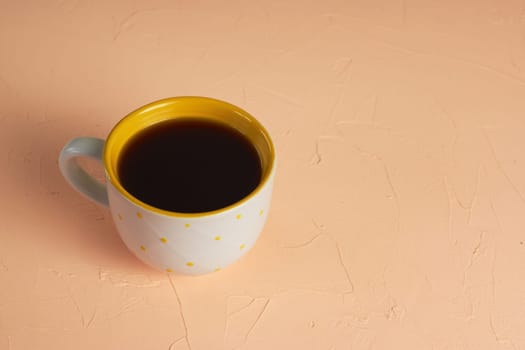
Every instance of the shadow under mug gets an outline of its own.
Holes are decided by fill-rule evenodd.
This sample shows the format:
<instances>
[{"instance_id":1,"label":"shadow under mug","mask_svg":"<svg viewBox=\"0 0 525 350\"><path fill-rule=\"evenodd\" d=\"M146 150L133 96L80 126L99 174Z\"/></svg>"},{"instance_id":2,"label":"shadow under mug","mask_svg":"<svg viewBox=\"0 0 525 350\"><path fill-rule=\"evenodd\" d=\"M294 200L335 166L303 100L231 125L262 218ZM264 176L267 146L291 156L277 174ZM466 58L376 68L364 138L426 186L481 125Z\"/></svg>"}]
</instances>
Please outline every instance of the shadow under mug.
<instances>
[{"instance_id":1,"label":"shadow under mug","mask_svg":"<svg viewBox=\"0 0 525 350\"><path fill-rule=\"evenodd\" d=\"M270 205L275 169L275 150L268 132L255 118L245 111L229 103L205 97L175 97L157 101L144 106L125 116L111 131L106 141L96 138L85 137L75 138L65 145L59 156L59 167L66 180L78 191L92 200L109 207L120 236L129 250L145 263L160 270L188 274L202 274L220 270L236 261L252 248L264 226ZM259 184L251 193L236 203L217 210L199 213L178 213L157 208L143 202L131 194L122 186L117 169L118 161L126 142L140 131L152 125L171 119L191 117L224 123L242 132L255 147L261 160L262 174ZM103 162L107 183L102 184L85 172L75 160L79 157L90 157Z\"/></svg>"}]
</instances>

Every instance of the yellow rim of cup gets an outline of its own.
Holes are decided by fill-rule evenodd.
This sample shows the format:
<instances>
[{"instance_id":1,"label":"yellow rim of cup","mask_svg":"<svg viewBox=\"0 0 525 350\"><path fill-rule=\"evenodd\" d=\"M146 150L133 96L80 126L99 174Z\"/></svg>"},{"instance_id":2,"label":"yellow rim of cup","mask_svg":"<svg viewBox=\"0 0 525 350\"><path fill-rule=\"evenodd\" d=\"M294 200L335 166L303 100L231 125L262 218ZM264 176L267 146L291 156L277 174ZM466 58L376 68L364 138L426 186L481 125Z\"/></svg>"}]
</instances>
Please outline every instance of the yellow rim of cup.
<instances>
[{"instance_id":1,"label":"yellow rim of cup","mask_svg":"<svg viewBox=\"0 0 525 350\"><path fill-rule=\"evenodd\" d=\"M107 176L112 185L127 199L146 210L169 216L182 217L199 217L208 216L228 211L237 207L248 201L259 193L269 180L274 170L275 162L275 151L273 143L267 131L252 115L240 108L224 101L206 97L188 96L183 96L164 99L150 103L130 113L118 122L111 131L106 142L103 155L103 160ZM261 159L263 171L259 185L248 195L237 202L225 207L212 211L193 213L180 213L157 208L141 201L124 189L119 180L117 169L120 154L129 139L142 130L157 123L175 118L203 118L225 123L243 133L255 146Z\"/></svg>"}]
</instances>

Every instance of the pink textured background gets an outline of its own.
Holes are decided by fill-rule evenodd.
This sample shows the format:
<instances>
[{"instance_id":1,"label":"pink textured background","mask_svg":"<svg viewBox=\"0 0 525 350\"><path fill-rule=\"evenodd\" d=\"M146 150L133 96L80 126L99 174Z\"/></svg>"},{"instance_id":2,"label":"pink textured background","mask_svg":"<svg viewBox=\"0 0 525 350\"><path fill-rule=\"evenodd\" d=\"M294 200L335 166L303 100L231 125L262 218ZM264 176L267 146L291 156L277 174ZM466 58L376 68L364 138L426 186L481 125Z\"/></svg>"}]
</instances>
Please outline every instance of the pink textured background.
<instances>
[{"instance_id":1,"label":"pink textured background","mask_svg":"<svg viewBox=\"0 0 525 350\"><path fill-rule=\"evenodd\" d=\"M0 350L32 349L347 349L366 350L525 349L525 4L521 1L414 1L410 0L242 1L51 1L0 1ZM264 123L274 137L280 159L271 216L258 244L241 262L221 272L196 278L158 273L140 264L120 242L107 210L84 199L65 184L57 168L57 154L67 139L82 135L104 137L124 114L155 99L179 95L203 95L224 99L245 108Z\"/></svg>"}]
</instances>

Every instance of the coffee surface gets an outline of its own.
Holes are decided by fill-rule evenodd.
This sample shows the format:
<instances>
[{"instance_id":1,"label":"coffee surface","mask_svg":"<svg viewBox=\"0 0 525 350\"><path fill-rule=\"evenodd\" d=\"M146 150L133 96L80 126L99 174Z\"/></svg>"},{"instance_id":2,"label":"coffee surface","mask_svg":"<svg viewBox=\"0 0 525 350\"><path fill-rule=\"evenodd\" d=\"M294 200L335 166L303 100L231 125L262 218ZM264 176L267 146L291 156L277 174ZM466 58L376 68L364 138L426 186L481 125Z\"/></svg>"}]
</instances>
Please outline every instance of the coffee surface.
<instances>
[{"instance_id":1,"label":"coffee surface","mask_svg":"<svg viewBox=\"0 0 525 350\"><path fill-rule=\"evenodd\" d=\"M124 188L135 197L151 206L170 211L185 213L207 212L228 206L240 200L252 192L261 180L261 163L255 148L245 136L235 129L222 123L196 118L182 118L161 122L149 127L135 135L126 143L119 158L118 167L118 177Z\"/></svg>"}]
</instances>

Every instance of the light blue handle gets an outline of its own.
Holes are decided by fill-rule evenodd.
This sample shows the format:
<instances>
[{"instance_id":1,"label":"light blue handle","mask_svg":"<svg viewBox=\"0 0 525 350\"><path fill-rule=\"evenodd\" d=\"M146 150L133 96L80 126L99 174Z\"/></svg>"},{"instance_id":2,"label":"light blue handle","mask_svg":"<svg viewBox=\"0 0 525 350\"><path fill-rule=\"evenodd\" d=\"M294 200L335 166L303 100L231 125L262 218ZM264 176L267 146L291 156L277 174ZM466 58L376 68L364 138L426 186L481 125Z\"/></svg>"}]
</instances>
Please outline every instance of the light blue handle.
<instances>
[{"instance_id":1,"label":"light blue handle","mask_svg":"<svg viewBox=\"0 0 525 350\"><path fill-rule=\"evenodd\" d=\"M97 160L101 163L105 141L101 139L89 137L80 137L72 140L64 146L59 157L59 167L62 174L71 186L88 198L105 206L109 205L106 186L95 179L83 170L76 161L76 158L83 157L89 157Z\"/></svg>"}]
</instances>

